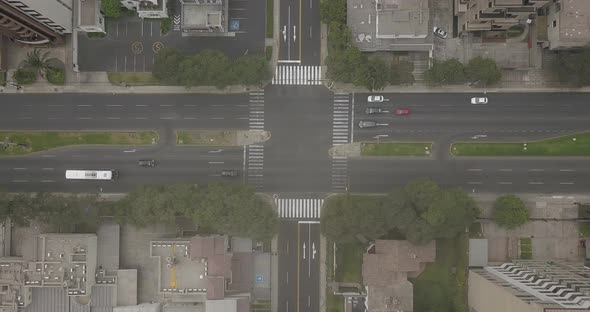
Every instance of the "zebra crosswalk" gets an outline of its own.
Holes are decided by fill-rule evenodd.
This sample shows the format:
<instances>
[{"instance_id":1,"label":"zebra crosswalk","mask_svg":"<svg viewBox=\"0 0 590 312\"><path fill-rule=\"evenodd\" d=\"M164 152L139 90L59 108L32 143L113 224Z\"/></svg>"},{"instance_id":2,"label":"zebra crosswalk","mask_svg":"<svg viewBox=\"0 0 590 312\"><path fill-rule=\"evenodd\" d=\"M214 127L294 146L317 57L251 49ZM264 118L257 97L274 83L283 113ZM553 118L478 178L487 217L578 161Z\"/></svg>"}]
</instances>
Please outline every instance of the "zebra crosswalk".
<instances>
[{"instance_id":1,"label":"zebra crosswalk","mask_svg":"<svg viewBox=\"0 0 590 312\"><path fill-rule=\"evenodd\" d=\"M278 65L275 70L275 74L272 80L272 84L277 85L322 85L322 80L321 66L288 65Z\"/></svg>"},{"instance_id":2,"label":"zebra crosswalk","mask_svg":"<svg viewBox=\"0 0 590 312\"><path fill-rule=\"evenodd\" d=\"M333 126L332 145L335 146L351 143L351 139L350 116L351 112L350 103L350 94L346 93L334 93L333 114ZM333 192L345 192L348 187L348 160L346 156L336 156L335 154L332 158L332 166L331 170L332 178L331 184Z\"/></svg>"},{"instance_id":3,"label":"zebra crosswalk","mask_svg":"<svg viewBox=\"0 0 590 312\"><path fill-rule=\"evenodd\" d=\"M264 163L264 145L248 145L247 148L247 180L248 184L252 185L256 188L262 188L264 184L264 177L263 173Z\"/></svg>"},{"instance_id":4,"label":"zebra crosswalk","mask_svg":"<svg viewBox=\"0 0 590 312\"><path fill-rule=\"evenodd\" d=\"M277 207L279 218L288 219L319 219L321 215L321 210L324 200L325 199L291 199L275 198L275 203Z\"/></svg>"},{"instance_id":5,"label":"zebra crosswalk","mask_svg":"<svg viewBox=\"0 0 590 312\"><path fill-rule=\"evenodd\" d=\"M249 126L250 130L264 130L264 91L259 91L257 92L250 92L249 107L250 112L249 113Z\"/></svg>"}]
</instances>

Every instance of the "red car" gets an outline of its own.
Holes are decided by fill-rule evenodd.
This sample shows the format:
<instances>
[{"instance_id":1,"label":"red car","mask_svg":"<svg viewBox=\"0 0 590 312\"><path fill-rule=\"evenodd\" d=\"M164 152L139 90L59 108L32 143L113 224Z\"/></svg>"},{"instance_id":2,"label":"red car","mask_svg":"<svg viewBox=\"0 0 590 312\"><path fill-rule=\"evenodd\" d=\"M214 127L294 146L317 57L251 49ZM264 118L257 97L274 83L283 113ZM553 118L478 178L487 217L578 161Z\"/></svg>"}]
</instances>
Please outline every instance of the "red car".
<instances>
[{"instance_id":1,"label":"red car","mask_svg":"<svg viewBox=\"0 0 590 312\"><path fill-rule=\"evenodd\" d=\"M395 111L395 115L408 115L409 113L409 109L396 109Z\"/></svg>"}]
</instances>

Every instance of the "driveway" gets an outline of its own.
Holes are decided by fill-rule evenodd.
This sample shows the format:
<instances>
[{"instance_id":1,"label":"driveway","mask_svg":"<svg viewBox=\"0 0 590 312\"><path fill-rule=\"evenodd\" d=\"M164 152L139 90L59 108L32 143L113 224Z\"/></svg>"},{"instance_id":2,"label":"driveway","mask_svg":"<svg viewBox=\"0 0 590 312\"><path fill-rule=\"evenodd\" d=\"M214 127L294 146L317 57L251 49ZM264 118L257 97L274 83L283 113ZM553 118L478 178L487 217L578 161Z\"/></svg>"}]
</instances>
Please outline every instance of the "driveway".
<instances>
[{"instance_id":1,"label":"driveway","mask_svg":"<svg viewBox=\"0 0 590 312\"><path fill-rule=\"evenodd\" d=\"M206 36L182 36L179 26L173 25L171 32L163 35L160 31L160 21L135 17L128 17L106 20L108 32L106 38L90 38L84 33L79 33L78 40L79 67L81 71L148 72L152 70L155 57L163 47L177 48L188 54L195 54L207 49L220 50L230 57L234 58L249 53L264 54L265 24L265 1L230 0L228 17L231 26L238 27L234 36ZM179 10L177 6L173 6L171 10L171 16L174 25Z\"/></svg>"}]
</instances>

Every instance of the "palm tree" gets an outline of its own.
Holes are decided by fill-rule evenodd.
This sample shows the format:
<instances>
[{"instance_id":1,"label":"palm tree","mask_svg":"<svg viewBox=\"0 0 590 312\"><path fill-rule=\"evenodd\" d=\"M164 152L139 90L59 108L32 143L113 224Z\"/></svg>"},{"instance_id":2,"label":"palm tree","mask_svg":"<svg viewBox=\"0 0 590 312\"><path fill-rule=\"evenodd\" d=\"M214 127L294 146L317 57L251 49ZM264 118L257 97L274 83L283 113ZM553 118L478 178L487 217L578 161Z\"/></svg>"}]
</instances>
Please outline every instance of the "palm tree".
<instances>
[{"instance_id":1,"label":"palm tree","mask_svg":"<svg viewBox=\"0 0 590 312\"><path fill-rule=\"evenodd\" d=\"M39 49L35 48L34 50L26 54L26 64L35 72L39 74L43 77L46 72L52 67L50 63L56 59L54 58L48 58L50 51L48 51L42 54Z\"/></svg>"}]
</instances>

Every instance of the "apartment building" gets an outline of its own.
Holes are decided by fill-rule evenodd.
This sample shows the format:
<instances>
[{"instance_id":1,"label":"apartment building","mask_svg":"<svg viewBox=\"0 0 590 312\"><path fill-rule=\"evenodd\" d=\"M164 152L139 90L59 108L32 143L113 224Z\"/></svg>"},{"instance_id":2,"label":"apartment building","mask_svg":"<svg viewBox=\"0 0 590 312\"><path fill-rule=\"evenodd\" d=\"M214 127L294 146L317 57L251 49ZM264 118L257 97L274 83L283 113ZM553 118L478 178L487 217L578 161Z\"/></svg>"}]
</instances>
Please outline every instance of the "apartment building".
<instances>
[{"instance_id":1,"label":"apartment building","mask_svg":"<svg viewBox=\"0 0 590 312\"><path fill-rule=\"evenodd\" d=\"M553 2L546 8L547 14L547 29L548 45L543 45L553 50L579 48L586 46L590 43L590 1L586 0L558 0Z\"/></svg>"},{"instance_id":2,"label":"apartment building","mask_svg":"<svg viewBox=\"0 0 590 312\"><path fill-rule=\"evenodd\" d=\"M11 39L22 43L34 45L45 44L55 42L60 43L64 41L64 35L72 32L72 7L67 5L65 1L51 0L0 0L0 33Z\"/></svg>"},{"instance_id":3,"label":"apartment building","mask_svg":"<svg viewBox=\"0 0 590 312\"><path fill-rule=\"evenodd\" d=\"M586 268L583 263L539 260L515 260L514 262L492 265L470 270L469 275L469 304L472 311L485 312L526 312L577 311L590 309L590 269Z\"/></svg>"},{"instance_id":4,"label":"apartment building","mask_svg":"<svg viewBox=\"0 0 590 312\"><path fill-rule=\"evenodd\" d=\"M539 9L551 2L550 0L454 0L456 14L459 18L459 31L497 31L506 30L513 26L524 23L530 16L535 16Z\"/></svg>"}]
</instances>

